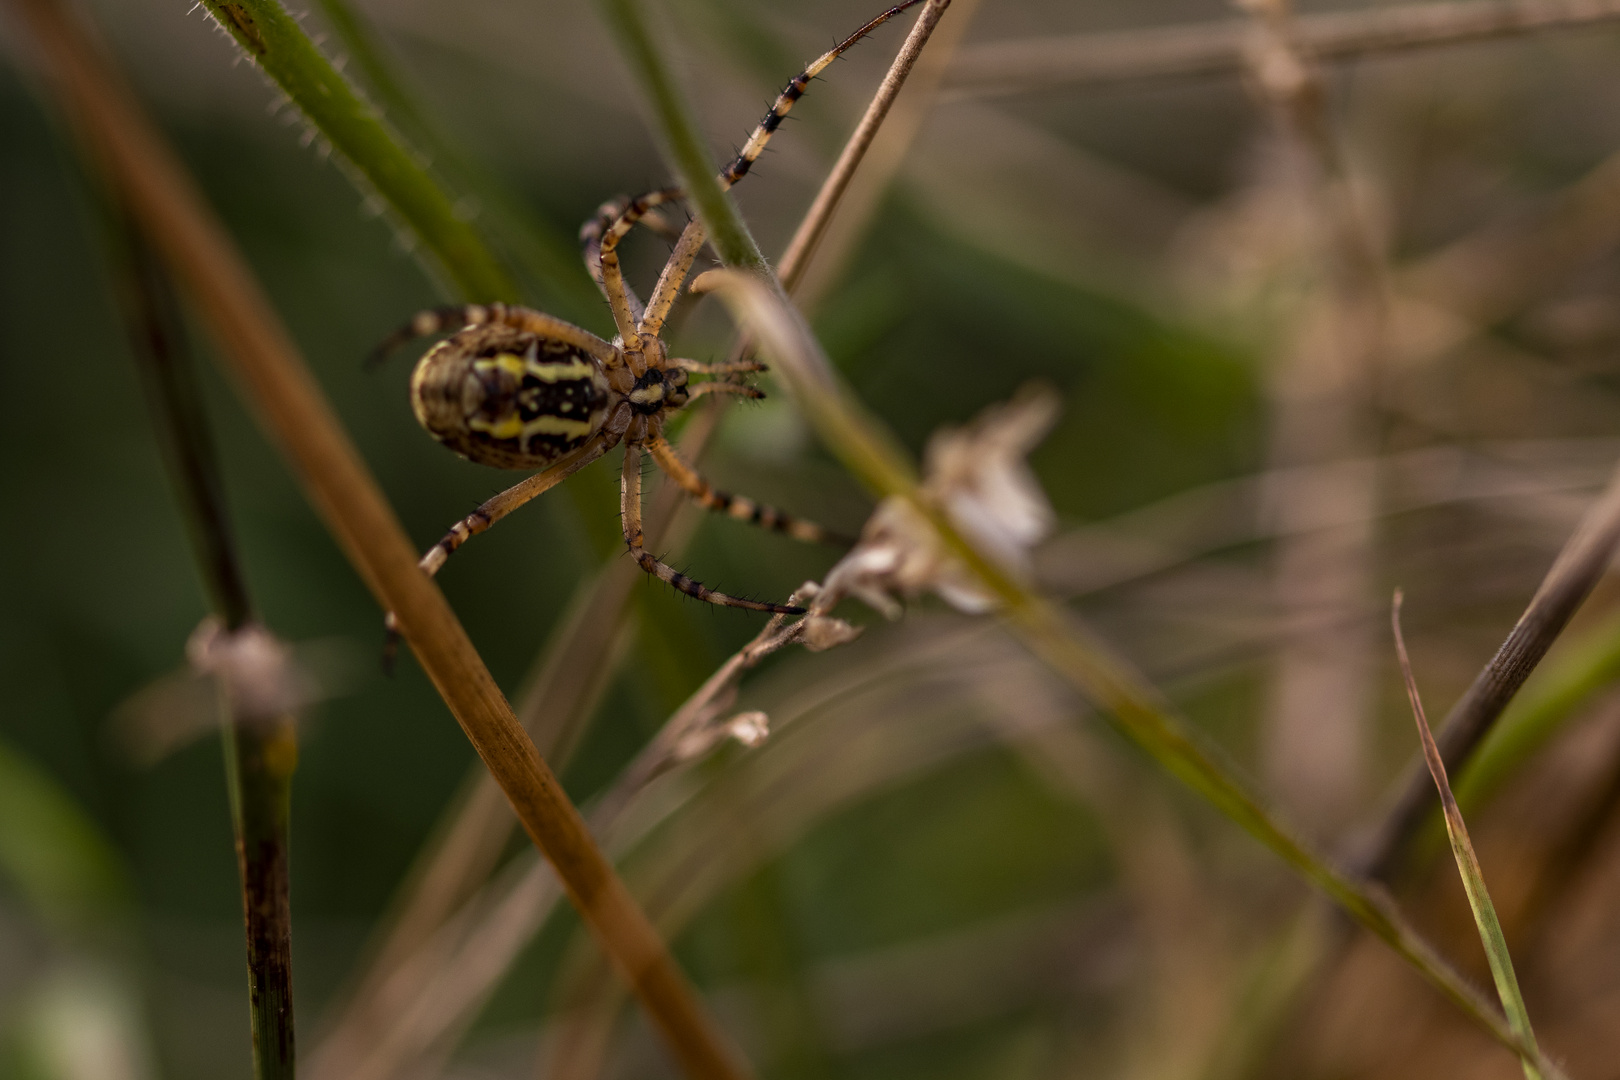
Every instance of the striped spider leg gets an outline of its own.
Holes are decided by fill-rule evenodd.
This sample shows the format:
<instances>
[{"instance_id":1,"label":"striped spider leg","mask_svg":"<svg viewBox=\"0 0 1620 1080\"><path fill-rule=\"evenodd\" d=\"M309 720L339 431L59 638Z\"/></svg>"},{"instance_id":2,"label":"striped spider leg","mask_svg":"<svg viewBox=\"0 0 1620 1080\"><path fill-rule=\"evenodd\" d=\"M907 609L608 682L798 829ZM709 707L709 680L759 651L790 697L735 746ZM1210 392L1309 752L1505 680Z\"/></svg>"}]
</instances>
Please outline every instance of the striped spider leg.
<instances>
[{"instance_id":1,"label":"striped spider leg","mask_svg":"<svg viewBox=\"0 0 1620 1080\"><path fill-rule=\"evenodd\" d=\"M683 229L645 307L625 283L616 249L626 234L682 192L673 188L606 205L581 232L587 265L607 298L619 334L613 343L550 315L497 302L423 311L381 344L374 357L414 338L450 333L422 357L411 375L411 402L418 421L436 439L468 460L500 468L541 470L490 499L450 529L420 560L421 569L434 575L463 543L622 443L621 508L625 543L641 569L688 595L711 604L779 614L802 614L803 608L744 599L713 590L666 565L644 548L640 466L643 450L687 494L704 507L806 541L843 541L818 526L752 500L718 490L678 456L663 434L668 415L711 393L763 398L761 391L729 377L765 369L753 361L715 365L669 357L660 334L706 236L696 220ZM738 155L718 177L729 188L746 175L785 116L817 74L870 31L921 0L907 0L876 17L792 79ZM709 380L688 385L691 375L710 376Z\"/></svg>"}]
</instances>

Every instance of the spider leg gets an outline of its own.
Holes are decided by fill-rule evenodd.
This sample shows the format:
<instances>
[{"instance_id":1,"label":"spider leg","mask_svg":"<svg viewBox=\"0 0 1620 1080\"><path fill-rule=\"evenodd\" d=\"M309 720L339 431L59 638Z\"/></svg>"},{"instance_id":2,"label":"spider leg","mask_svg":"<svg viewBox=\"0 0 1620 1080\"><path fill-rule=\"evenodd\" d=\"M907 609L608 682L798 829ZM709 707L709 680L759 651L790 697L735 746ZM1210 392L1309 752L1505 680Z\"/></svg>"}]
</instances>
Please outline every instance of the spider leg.
<instances>
[{"instance_id":1,"label":"spider leg","mask_svg":"<svg viewBox=\"0 0 1620 1080\"><path fill-rule=\"evenodd\" d=\"M793 517L770 506L717 489L681 458L670 443L661 436L647 441L646 447L661 469L698 503L707 509L775 531L781 532L805 542L852 545L854 541L833 533L814 523ZM703 384L707 386L729 385L725 384Z\"/></svg>"},{"instance_id":2,"label":"spider leg","mask_svg":"<svg viewBox=\"0 0 1620 1080\"><path fill-rule=\"evenodd\" d=\"M707 234L701 220L694 218L682 232L655 286L640 322L639 330L643 335L657 336L661 331L697 256L706 242Z\"/></svg>"},{"instance_id":3,"label":"spider leg","mask_svg":"<svg viewBox=\"0 0 1620 1080\"><path fill-rule=\"evenodd\" d=\"M613 433L611 423L582 446L557 463L488 499L470 514L458 522L431 548L419 560L419 568L429 576L435 576L451 555L472 537L487 530L504 517L601 457L619 441L623 432L622 425ZM391 610L385 616L384 668L389 669L397 652L399 630L396 616Z\"/></svg>"},{"instance_id":4,"label":"spider leg","mask_svg":"<svg viewBox=\"0 0 1620 1080\"><path fill-rule=\"evenodd\" d=\"M723 363L704 363L682 358L673 358L668 361L669 365L693 374L722 375L740 374L761 372L769 370L768 366L755 360Z\"/></svg>"},{"instance_id":5,"label":"spider leg","mask_svg":"<svg viewBox=\"0 0 1620 1080\"><path fill-rule=\"evenodd\" d=\"M770 111L756 128L741 151L720 175L721 184L728 188L741 180L763 152L772 135L793 106L806 91L810 82L840 56L877 28L922 0L905 0L873 18L833 48L807 65L805 69L791 80L777 98Z\"/></svg>"},{"instance_id":6,"label":"spider leg","mask_svg":"<svg viewBox=\"0 0 1620 1080\"><path fill-rule=\"evenodd\" d=\"M737 156L719 175L721 186L728 189L743 178L762 154L772 136L795 103L803 96L812 80L841 55L878 27L922 0L905 0L873 18L836 46L813 61L787 84ZM706 237L702 222L694 219L684 231L649 300L640 323L640 332L657 336Z\"/></svg>"},{"instance_id":7,"label":"spider leg","mask_svg":"<svg viewBox=\"0 0 1620 1080\"><path fill-rule=\"evenodd\" d=\"M645 550L641 510L640 446L627 442L621 479L621 506L624 538L631 554L645 572L669 584L679 591L702 601L718 605L786 615L803 615L805 608L746 600L715 591L668 566Z\"/></svg>"},{"instance_id":8,"label":"spider leg","mask_svg":"<svg viewBox=\"0 0 1620 1080\"><path fill-rule=\"evenodd\" d=\"M380 363L396 348L414 339L443 333L450 330L493 323L499 323L573 345L601 362L607 368L619 367L624 363L622 355L612 344L581 328L552 316L524 307L495 302L488 304L474 304L427 309L418 313L406 324L384 339L372 352L365 363L368 369Z\"/></svg>"},{"instance_id":9,"label":"spider leg","mask_svg":"<svg viewBox=\"0 0 1620 1080\"><path fill-rule=\"evenodd\" d=\"M609 296L603 275L600 251L602 234L624 212L630 201L628 196L621 196L601 204L596 215L581 226L579 237L584 262L588 272L605 299ZM642 318L644 306L632 287L625 283L625 295L632 315L638 323ZM651 221L650 214L644 221Z\"/></svg>"},{"instance_id":10,"label":"spider leg","mask_svg":"<svg viewBox=\"0 0 1620 1080\"><path fill-rule=\"evenodd\" d=\"M729 394L756 399L764 399L766 395L756 388L742 383L720 380L688 386L686 390L688 403L702 397L712 394Z\"/></svg>"},{"instance_id":11,"label":"spider leg","mask_svg":"<svg viewBox=\"0 0 1620 1080\"><path fill-rule=\"evenodd\" d=\"M637 354L641 347L638 326L640 320L632 309L617 250L619 244L641 218L658 206L682 197L680 188L666 188L639 196L628 203L623 210L601 235L598 251L603 290L606 294L625 350Z\"/></svg>"}]
</instances>

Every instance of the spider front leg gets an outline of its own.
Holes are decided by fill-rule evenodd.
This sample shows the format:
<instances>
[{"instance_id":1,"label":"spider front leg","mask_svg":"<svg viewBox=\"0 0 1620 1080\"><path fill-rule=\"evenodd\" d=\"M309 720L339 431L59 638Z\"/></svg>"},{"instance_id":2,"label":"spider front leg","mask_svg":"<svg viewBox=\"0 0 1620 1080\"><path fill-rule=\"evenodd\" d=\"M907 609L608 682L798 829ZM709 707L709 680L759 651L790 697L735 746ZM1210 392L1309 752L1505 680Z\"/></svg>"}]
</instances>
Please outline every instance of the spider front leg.
<instances>
[{"instance_id":1,"label":"spider front leg","mask_svg":"<svg viewBox=\"0 0 1620 1080\"><path fill-rule=\"evenodd\" d=\"M768 371L768 366L755 360L720 363L704 363L682 358L672 358L667 363L691 374L722 375L756 373Z\"/></svg>"},{"instance_id":2,"label":"spider front leg","mask_svg":"<svg viewBox=\"0 0 1620 1080\"><path fill-rule=\"evenodd\" d=\"M604 233L628 208L632 200L627 195L602 203L594 217L583 224L579 232L582 256L588 272L603 296L611 301L604 278L601 259L601 243ZM642 217L639 223L672 243L676 242L681 232L655 210ZM644 305L626 281L623 286L632 317L639 323L643 316Z\"/></svg>"},{"instance_id":3,"label":"spider front leg","mask_svg":"<svg viewBox=\"0 0 1620 1080\"><path fill-rule=\"evenodd\" d=\"M629 418L628 410L621 410L622 415L614 418L592 439L559 462L488 499L470 514L458 522L431 548L419 559L419 568L430 577L436 575L451 555L474 536L485 531L517 509L601 457L621 439ZM385 616L384 668L391 668L398 647L399 631L396 615L390 610Z\"/></svg>"},{"instance_id":4,"label":"spider front leg","mask_svg":"<svg viewBox=\"0 0 1620 1080\"><path fill-rule=\"evenodd\" d=\"M670 443L661 436L647 441L646 447L660 468L700 505L710 510L809 542L853 546L853 540L831 532L812 522L793 517L771 506L717 489L681 458ZM735 386L740 384L710 383L697 388Z\"/></svg>"},{"instance_id":5,"label":"spider front leg","mask_svg":"<svg viewBox=\"0 0 1620 1080\"><path fill-rule=\"evenodd\" d=\"M632 308L617 251L618 245L640 220L657 207L680 198L683 192L678 188L670 188L645 194L632 200L602 234L597 250L601 276L601 286L607 297L624 349L632 355L640 352L642 340L637 327L644 317ZM645 372L637 370L638 377ZM637 365L632 359L632 369Z\"/></svg>"},{"instance_id":6,"label":"spider front leg","mask_svg":"<svg viewBox=\"0 0 1620 1080\"><path fill-rule=\"evenodd\" d=\"M693 385L685 388L688 403L711 394L728 394L746 397L757 400L764 399L765 394L756 388L741 383L726 381L713 381Z\"/></svg>"},{"instance_id":7,"label":"spider front leg","mask_svg":"<svg viewBox=\"0 0 1620 1080\"><path fill-rule=\"evenodd\" d=\"M679 591L707 603L783 615L804 615L805 608L758 602L734 597L711 589L668 566L645 550L641 500L640 445L627 441L621 478L621 508L624 538L631 555L645 572L669 584Z\"/></svg>"}]
</instances>

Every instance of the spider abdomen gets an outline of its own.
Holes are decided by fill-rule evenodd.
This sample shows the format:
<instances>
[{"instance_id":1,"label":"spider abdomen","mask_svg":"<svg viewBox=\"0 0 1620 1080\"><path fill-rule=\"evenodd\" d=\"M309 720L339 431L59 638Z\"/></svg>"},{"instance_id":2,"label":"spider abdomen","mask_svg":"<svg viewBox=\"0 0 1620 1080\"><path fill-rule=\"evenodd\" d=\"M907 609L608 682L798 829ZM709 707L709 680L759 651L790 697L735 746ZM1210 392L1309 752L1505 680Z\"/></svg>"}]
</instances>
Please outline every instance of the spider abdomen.
<instances>
[{"instance_id":1,"label":"spider abdomen","mask_svg":"<svg viewBox=\"0 0 1620 1080\"><path fill-rule=\"evenodd\" d=\"M412 407L420 423L438 441L470 460L494 467L515 469L544 467L584 444L605 422L612 393L599 361L566 343L498 324L469 327L438 344L419 361L411 382Z\"/></svg>"}]
</instances>

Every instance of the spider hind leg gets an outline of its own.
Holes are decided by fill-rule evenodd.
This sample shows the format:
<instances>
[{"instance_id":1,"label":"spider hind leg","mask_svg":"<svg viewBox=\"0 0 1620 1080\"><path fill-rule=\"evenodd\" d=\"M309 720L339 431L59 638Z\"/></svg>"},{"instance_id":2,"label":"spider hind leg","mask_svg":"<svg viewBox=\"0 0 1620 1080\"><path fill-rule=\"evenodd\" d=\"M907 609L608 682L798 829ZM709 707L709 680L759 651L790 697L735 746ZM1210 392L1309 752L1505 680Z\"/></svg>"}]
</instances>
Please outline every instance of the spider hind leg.
<instances>
[{"instance_id":1,"label":"spider hind leg","mask_svg":"<svg viewBox=\"0 0 1620 1080\"><path fill-rule=\"evenodd\" d=\"M507 315L507 307L503 303L442 306L421 310L411 320L384 338L368 355L363 366L369 370L381 365L398 348L418 338L434 336L471 326L504 321Z\"/></svg>"},{"instance_id":2,"label":"spider hind leg","mask_svg":"<svg viewBox=\"0 0 1620 1080\"><path fill-rule=\"evenodd\" d=\"M617 442L620 435L613 430L617 423L610 426L566 458L547 469L533 475L488 499L471 513L453 525L447 533L420 558L418 565L420 570L430 577L435 576L451 555L473 537L487 530L503 518L602 456ZM393 611L384 614L385 638L383 653L383 670L391 672L398 649L400 634L398 619Z\"/></svg>"},{"instance_id":3,"label":"spider hind leg","mask_svg":"<svg viewBox=\"0 0 1620 1080\"><path fill-rule=\"evenodd\" d=\"M774 604L738 598L709 588L664 563L645 549L641 510L641 447L635 444L626 444L621 482L621 504L624 539L632 556L645 572L693 598L719 606L731 607L782 615L802 615L806 609L797 606Z\"/></svg>"},{"instance_id":4,"label":"spider hind leg","mask_svg":"<svg viewBox=\"0 0 1620 1080\"><path fill-rule=\"evenodd\" d=\"M830 531L813 522L795 517L766 504L718 489L681 458L670 443L662 437L647 441L647 449L659 467L695 501L706 509L773 531L779 532L801 541L847 547L853 546L855 540ZM702 386L737 385L710 383Z\"/></svg>"}]
</instances>

